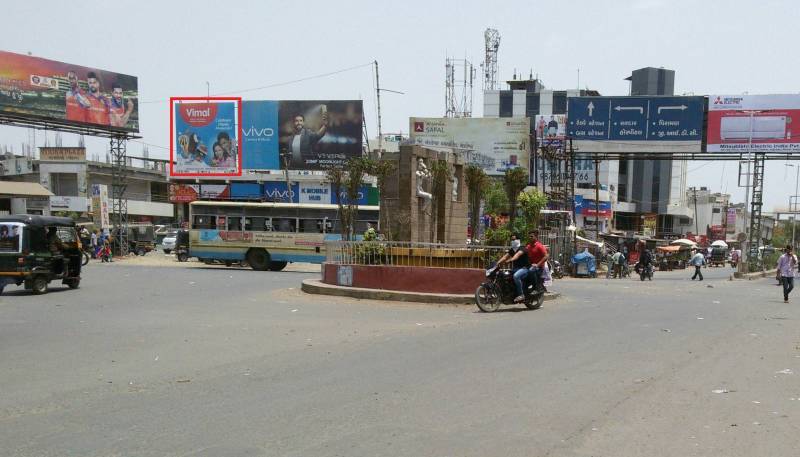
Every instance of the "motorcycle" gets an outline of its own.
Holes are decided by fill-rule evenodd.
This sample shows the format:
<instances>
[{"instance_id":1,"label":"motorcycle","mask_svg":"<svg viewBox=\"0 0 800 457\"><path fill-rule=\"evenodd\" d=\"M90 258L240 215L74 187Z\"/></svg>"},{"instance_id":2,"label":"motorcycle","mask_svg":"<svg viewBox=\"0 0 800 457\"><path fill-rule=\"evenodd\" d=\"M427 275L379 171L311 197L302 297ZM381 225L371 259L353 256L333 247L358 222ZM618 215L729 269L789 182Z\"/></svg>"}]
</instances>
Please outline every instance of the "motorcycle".
<instances>
[{"instance_id":1,"label":"motorcycle","mask_svg":"<svg viewBox=\"0 0 800 457\"><path fill-rule=\"evenodd\" d=\"M645 280L645 279L652 280L654 272L654 268L651 262L646 267L641 265L639 262L635 266L635 270L637 274L639 274L641 282Z\"/></svg>"},{"instance_id":2,"label":"motorcycle","mask_svg":"<svg viewBox=\"0 0 800 457\"><path fill-rule=\"evenodd\" d=\"M554 259L550 259L546 262L548 263L548 268L552 277L557 279L561 279L564 275L564 271L563 267L560 262Z\"/></svg>"},{"instance_id":3,"label":"motorcycle","mask_svg":"<svg viewBox=\"0 0 800 457\"><path fill-rule=\"evenodd\" d=\"M501 305L513 305L516 294L516 289L513 278L513 274L510 270L504 269L500 269L496 264L492 264L486 271L486 280L476 289L475 296L476 304L482 312L494 312L498 310ZM541 284L541 280L537 287L527 281L523 282L524 296L523 304L530 309L538 309L543 305L545 291Z\"/></svg>"}]
</instances>

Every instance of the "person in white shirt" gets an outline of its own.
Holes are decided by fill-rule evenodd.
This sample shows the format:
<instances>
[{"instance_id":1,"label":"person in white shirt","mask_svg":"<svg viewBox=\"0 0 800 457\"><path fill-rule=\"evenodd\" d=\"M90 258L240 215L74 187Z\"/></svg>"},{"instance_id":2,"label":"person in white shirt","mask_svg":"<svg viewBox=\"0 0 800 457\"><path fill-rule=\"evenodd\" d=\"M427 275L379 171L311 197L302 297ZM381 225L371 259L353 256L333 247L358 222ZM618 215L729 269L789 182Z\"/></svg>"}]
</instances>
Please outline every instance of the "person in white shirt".
<instances>
[{"instance_id":1,"label":"person in white shirt","mask_svg":"<svg viewBox=\"0 0 800 457\"><path fill-rule=\"evenodd\" d=\"M701 271L701 267L705 264L705 256L700 252L695 249L691 250L694 253L689 263L695 267L695 272L691 279L694 280L699 276L699 281L703 281L703 276Z\"/></svg>"},{"instance_id":2,"label":"person in white shirt","mask_svg":"<svg viewBox=\"0 0 800 457\"><path fill-rule=\"evenodd\" d=\"M777 266L783 287L784 302L788 304L789 293L793 290L795 273L798 269L797 262L797 257L792 252L792 245L787 245L784 250L784 254L779 258Z\"/></svg>"}]
</instances>

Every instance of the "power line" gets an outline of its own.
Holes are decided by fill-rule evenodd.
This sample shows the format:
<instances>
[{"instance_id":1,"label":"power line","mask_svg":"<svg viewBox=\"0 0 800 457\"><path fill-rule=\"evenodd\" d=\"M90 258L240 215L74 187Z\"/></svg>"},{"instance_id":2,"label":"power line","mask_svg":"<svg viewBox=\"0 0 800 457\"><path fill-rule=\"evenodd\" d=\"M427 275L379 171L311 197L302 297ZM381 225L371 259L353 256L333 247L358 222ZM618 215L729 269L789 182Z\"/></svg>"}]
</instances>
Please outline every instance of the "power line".
<instances>
[{"instance_id":1,"label":"power line","mask_svg":"<svg viewBox=\"0 0 800 457\"><path fill-rule=\"evenodd\" d=\"M256 91L293 84L310 80L322 78L354 70L368 66L372 66L373 62L354 66L329 72L282 82L269 84L263 86L224 92L216 93L210 96L233 95ZM139 104L168 103L170 99L159 99L161 100L140 101Z\"/></svg>"}]
</instances>

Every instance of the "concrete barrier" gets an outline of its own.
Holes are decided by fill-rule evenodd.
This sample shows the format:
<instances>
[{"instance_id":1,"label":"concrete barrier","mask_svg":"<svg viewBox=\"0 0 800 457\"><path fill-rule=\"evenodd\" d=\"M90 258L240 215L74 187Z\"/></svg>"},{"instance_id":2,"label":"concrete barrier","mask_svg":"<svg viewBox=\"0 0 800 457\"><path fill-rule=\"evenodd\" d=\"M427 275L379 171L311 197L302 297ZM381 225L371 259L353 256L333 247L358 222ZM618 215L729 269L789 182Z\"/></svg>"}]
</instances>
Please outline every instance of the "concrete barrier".
<instances>
[{"instance_id":1,"label":"concrete barrier","mask_svg":"<svg viewBox=\"0 0 800 457\"><path fill-rule=\"evenodd\" d=\"M450 294L472 294L485 278L485 273L484 269L468 268L451 268L389 265L349 265L335 264L325 262L322 268L322 282L331 285L370 289L388 290L421 293Z\"/></svg>"}]
</instances>

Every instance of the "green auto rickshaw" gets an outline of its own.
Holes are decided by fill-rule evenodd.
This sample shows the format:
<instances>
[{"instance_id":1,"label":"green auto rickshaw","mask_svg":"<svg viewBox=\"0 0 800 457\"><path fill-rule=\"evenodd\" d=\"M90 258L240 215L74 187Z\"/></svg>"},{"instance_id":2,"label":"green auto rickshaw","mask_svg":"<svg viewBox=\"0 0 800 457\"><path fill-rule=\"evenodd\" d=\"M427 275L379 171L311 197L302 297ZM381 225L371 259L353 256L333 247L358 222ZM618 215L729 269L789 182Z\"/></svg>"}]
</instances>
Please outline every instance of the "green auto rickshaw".
<instances>
[{"instance_id":1,"label":"green auto rickshaw","mask_svg":"<svg viewBox=\"0 0 800 457\"><path fill-rule=\"evenodd\" d=\"M79 288L82 256L81 245L73 220L69 218L31 215L0 216L0 294L8 284L22 285L36 294L46 293L50 282L54 280L60 280L71 289Z\"/></svg>"}]
</instances>

